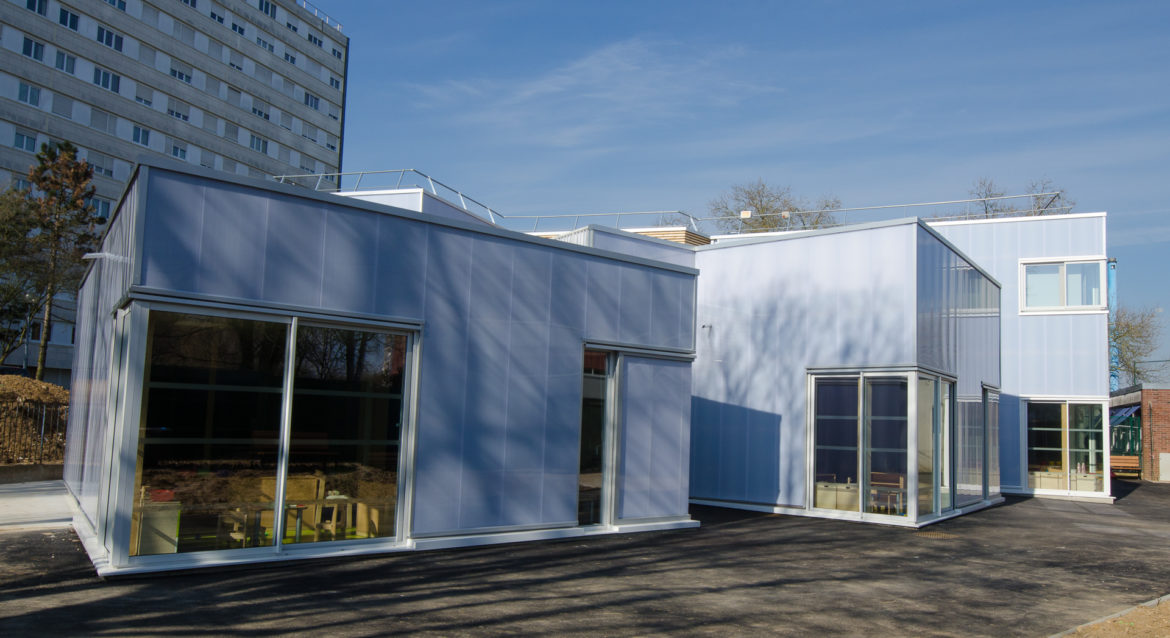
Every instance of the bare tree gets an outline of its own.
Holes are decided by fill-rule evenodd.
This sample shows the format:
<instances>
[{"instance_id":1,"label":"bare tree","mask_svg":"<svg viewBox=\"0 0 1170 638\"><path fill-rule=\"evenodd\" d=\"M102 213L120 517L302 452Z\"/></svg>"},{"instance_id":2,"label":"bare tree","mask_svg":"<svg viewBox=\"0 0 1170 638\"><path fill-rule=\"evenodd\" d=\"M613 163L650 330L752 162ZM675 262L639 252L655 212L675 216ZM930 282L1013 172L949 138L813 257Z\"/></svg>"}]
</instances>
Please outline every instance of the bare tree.
<instances>
[{"instance_id":1,"label":"bare tree","mask_svg":"<svg viewBox=\"0 0 1170 638\"><path fill-rule=\"evenodd\" d=\"M1161 309L1132 309L1121 307L1116 310L1109 326L1110 351L1116 353L1116 360L1111 362L1111 372L1117 372L1124 385L1133 385L1138 383L1160 379L1167 370L1167 363L1148 361L1153 353L1158 349L1163 328L1159 314Z\"/></svg>"},{"instance_id":2,"label":"bare tree","mask_svg":"<svg viewBox=\"0 0 1170 638\"><path fill-rule=\"evenodd\" d=\"M824 196L812 203L802 197L794 195L790 187L774 187L759 179L752 183L739 184L731 187L730 191L711 201L709 207L711 215L718 218L719 227L728 231L739 230L749 232L784 230L804 230L836 225L837 219L833 212L841 208L841 201L834 196ZM750 217L741 217L742 211L750 211Z\"/></svg>"},{"instance_id":3,"label":"bare tree","mask_svg":"<svg viewBox=\"0 0 1170 638\"><path fill-rule=\"evenodd\" d=\"M1067 212L1075 205L1075 201L1069 199L1065 190L1058 187L1047 177L1031 180L1028 185L1025 194L1032 196L1027 201L1027 208L1014 204L1012 200L1000 199L1007 194L991 177L981 177L974 182L969 193L974 198L980 199L980 211L975 215L990 218L1009 216L1034 216Z\"/></svg>"}]
</instances>

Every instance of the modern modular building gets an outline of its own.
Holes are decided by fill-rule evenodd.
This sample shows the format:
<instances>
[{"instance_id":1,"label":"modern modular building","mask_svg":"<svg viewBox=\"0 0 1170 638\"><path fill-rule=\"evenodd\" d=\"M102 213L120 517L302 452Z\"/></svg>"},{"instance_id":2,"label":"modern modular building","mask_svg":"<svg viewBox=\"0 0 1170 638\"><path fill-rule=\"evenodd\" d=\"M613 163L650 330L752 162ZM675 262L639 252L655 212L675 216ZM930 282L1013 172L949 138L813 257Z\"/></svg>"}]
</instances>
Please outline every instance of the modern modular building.
<instances>
[{"instance_id":1,"label":"modern modular building","mask_svg":"<svg viewBox=\"0 0 1170 638\"><path fill-rule=\"evenodd\" d=\"M744 236L696 249L696 267L700 270L697 350L693 378L691 493L693 502L775 512L918 526L988 506L1000 500L997 406L1000 390L1000 283L923 222L912 219L754 238Z\"/></svg>"},{"instance_id":2,"label":"modern modular building","mask_svg":"<svg viewBox=\"0 0 1170 638\"><path fill-rule=\"evenodd\" d=\"M694 526L687 512L696 271L688 266L530 237L486 225L169 164L137 168L80 290L74 382L65 481L79 508L74 524L101 575Z\"/></svg>"},{"instance_id":3,"label":"modern modular building","mask_svg":"<svg viewBox=\"0 0 1170 638\"><path fill-rule=\"evenodd\" d=\"M1002 339L1003 359L1000 414L1002 483L1003 492L1091 500L1111 500L1108 439L1109 379L1106 231L1106 213L1075 214L932 222L930 226L995 276L1002 284Z\"/></svg>"}]
</instances>

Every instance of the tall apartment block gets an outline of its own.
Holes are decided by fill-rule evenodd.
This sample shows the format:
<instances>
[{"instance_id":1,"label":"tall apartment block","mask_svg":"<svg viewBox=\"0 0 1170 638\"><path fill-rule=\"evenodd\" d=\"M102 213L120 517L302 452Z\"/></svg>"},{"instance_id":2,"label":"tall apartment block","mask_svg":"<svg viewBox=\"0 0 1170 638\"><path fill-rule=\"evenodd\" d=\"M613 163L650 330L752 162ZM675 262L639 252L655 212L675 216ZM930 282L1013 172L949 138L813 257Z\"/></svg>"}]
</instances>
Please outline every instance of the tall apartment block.
<instances>
[{"instance_id":1,"label":"tall apartment block","mask_svg":"<svg viewBox=\"0 0 1170 638\"><path fill-rule=\"evenodd\" d=\"M96 210L108 216L140 154L158 154L225 172L256 177L292 173L340 172L348 44L339 24L304 0L0 0L0 189L12 183L21 187L41 145L54 139L72 142L95 169ZM73 327L64 319L51 336L50 368L69 368ZM19 352L6 361L10 365L22 366L24 355Z\"/></svg>"}]
</instances>

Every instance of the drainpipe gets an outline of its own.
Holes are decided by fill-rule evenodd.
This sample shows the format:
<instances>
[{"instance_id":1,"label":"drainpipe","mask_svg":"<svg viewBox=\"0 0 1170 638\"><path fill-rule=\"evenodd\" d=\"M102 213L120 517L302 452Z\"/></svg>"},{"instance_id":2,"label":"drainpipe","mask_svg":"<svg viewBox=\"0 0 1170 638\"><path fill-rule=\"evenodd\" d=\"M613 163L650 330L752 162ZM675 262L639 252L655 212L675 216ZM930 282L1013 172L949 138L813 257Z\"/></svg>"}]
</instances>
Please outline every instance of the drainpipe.
<instances>
[{"instance_id":1,"label":"drainpipe","mask_svg":"<svg viewBox=\"0 0 1170 638\"><path fill-rule=\"evenodd\" d=\"M1117 303L1116 274L1117 262L1115 258L1109 258L1107 265L1107 290L1109 313L1109 321L1111 326L1116 319ZM1119 354L1116 346L1110 341L1109 346L1110 368L1110 392L1119 390L1120 375L1118 370Z\"/></svg>"}]
</instances>

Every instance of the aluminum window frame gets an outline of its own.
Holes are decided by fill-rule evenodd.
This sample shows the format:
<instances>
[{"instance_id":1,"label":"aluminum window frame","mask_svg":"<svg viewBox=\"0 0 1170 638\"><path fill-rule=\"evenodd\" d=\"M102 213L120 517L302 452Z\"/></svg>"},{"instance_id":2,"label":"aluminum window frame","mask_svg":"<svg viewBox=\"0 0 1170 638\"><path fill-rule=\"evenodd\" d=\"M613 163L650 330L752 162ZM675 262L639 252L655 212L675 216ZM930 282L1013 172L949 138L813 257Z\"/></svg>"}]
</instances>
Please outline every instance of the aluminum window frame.
<instances>
[{"instance_id":1,"label":"aluminum window frame","mask_svg":"<svg viewBox=\"0 0 1170 638\"><path fill-rule=\"evenodd\" d=\"M1019 291L1018 306L1020 315L1067 314L1099 314L1108 311L1108 288L1106 267L1107 259L1106 255L1094 255L1090 256L1076 256L1033 258L1022 258L1018 260L1018 283ZM1097 263L1099 267L1100 303L1096 304L1071 306L1067 304L1067 266L1071 264L1086 264ZM1061 304L1053 306L1027 306L1027 267L1039 265L1059 265L1059 295Z\"/></svg>"}]
</instances>

